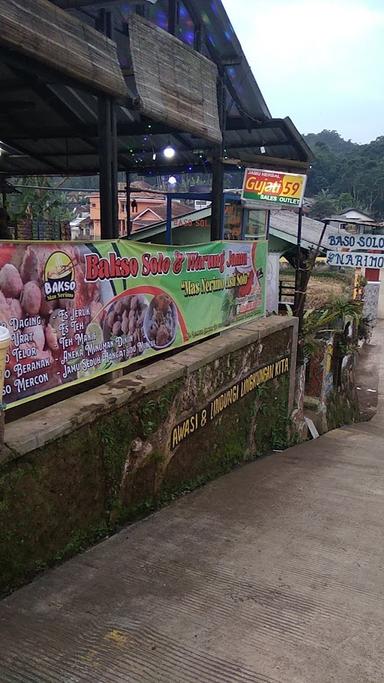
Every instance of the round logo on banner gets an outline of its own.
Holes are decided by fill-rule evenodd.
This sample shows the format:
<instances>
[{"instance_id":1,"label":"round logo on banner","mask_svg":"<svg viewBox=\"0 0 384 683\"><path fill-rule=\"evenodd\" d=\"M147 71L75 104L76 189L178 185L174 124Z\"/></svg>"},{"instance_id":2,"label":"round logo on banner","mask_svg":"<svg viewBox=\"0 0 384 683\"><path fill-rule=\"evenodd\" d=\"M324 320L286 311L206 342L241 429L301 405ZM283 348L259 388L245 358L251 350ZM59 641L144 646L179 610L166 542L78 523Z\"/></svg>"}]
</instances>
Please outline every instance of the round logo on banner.
<instances>
[{"instance_id":1,"label":"round logo on banner","mask_svg":"<svg viewBox=\"0 0 384 683\"><path fill-rule=\"evenodd\" d=\"M76 283L74 273L74 267L71 259L66 252L56 251L50 255L46 262L44 270L44 290L46 298L49 302L56 299L73 299L75 295Z\"/></svg>"}]
</instances>

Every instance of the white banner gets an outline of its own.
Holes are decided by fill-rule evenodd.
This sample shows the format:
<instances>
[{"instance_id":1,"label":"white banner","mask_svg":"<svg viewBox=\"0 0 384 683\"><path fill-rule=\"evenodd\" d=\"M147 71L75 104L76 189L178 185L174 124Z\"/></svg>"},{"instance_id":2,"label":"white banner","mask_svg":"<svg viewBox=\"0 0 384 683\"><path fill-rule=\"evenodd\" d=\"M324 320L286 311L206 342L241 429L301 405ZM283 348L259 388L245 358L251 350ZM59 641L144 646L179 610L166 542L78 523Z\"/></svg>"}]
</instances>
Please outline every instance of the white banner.
<instances>
[{"instance_id":1,"label":"white banner","mask_svg":"<svg viewBox=\"0 0 384 683\"><path fill-rule=\"evenodd\" d=\"M328 234L326 240L328 248L369 249L373 249L384 250L384 235L376 234Z\"/></svg>"},{"instance_id":2,"label":"white banner","mask_svg":"<svg viewBox=\"0 0 384 683\"><path fill-rule=\"evenodd\" d=\"M327 251L327 264L331 266L362 268L371 268L384 269L384 254L345 252Z\"/></svg>"}]
</instances>

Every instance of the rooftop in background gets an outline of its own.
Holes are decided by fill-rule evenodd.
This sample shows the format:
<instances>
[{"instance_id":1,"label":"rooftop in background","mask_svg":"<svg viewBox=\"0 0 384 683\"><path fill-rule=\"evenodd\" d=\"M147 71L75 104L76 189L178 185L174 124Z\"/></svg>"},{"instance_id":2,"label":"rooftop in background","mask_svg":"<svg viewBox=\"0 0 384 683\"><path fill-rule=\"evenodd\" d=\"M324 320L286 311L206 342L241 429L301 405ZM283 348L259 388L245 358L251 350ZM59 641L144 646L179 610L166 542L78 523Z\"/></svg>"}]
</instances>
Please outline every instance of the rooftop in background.
<instances>
[{"instance_id":1,"label":"rooftop in background","mask_svg":"<svg viewBox=\"0 0 384 683\"><path fill-rule=\"evenodd\" d=\"M152 226L160 221L165 221L167 214L165 199L164 197L164 204L151 208L146 208L141 213L132 216L132 234L136 234L142 230ZM194 212L194 208L182 203L173 202L172 207L172 215L174 219L185 216Z\"/></svg>"},{"instance_id":2,"label":"rooftop in background","mask_svg":"<svg viewBox=\"0 0 384 683\"><path fill-rule=\"evenodd\" d=\"M352 207L344 210L341 214L335 215L330 216L327 220L336 221L341 223L345 223L347 222L352 223L356 222L365 223L376 223L372 216L367 213L360 210Z\"/></svg>"},{"instance_id":3,"label":"rooftop in background","mask_svg":"<svg viewBox=\"0 0 384 683\"><path fill-rule=\"evenodd\" d=\"M272 250L285 253L296 247L297 243L298 216L296 212L285 209L270 211L270 226L269 233L272 238L271 242ZM325 223L303 216L301 245L303 250L312 250L317 248L324 224ZM212 207L210 206L194 211L186 211L184 217L188 220L182 221L183 215L175 216L172 222L172 230L183 229L189 229L193 223L203 222L211 216ZM143 226L134 237L138 240L153 239L165 232L166 225L164 221ZM327 235L348 234L345 230L328 225L324 234L323 245L320 250L323 255L326 251L325 247ZM242 191L229 190L226 194L230 197Z\"/></svg>"},{"instance_id":4,"label":"rooftop in background","mask_svg":"<svg viewBox=\"0 0 384 683\"><path fill-rule=\"evenodd\" d=\"M377 221L368 214L357 209L349 208L337 215L332 215L324 219L334 225L343 225L360 226L370 228L384 228L384 222Z\"/></svg>"},{"instance_id":5,"label":"rooftop in background","mask_svg":"<svg viewBox=\"0 0 384 683\"><path fill-rule=\"evenodd\" d=\"M158 0L155 4L113 0L53 0L53 4L68 10L73 17L93 29L104 10L111 11L113 37L116 42L118 59L129 93L127 97L121 96L117 110L118 160L120 169L149 174L164 172L209 171L212 144L204 138L166 124L144 117L134 106L136 94L132 82L127 27L130 16L138 6L155 25L175 34L186 45L196 50L216 64L222 79L226 115L224 149L225 161L233 166L240 161L254 165L278 165L305 169L312 157L310 150L290 119L272 119L267 106L220 0L179 0L178 18L168 13L168 0ZM55 174L78 174L89 175L99 171L97 91L75 82L49 66L11 50L0 34L0 144L5 153L0 156L0 172L10 175ZM159 152L170 143L176 149L176 157L168 163ZM14 4L15 0L0 0L0 20ZM65 24L65 13L57 13L57 20ZM35 22L36 35L31 37L37 40L41 27Z\"/></svg>"}]
</instances>

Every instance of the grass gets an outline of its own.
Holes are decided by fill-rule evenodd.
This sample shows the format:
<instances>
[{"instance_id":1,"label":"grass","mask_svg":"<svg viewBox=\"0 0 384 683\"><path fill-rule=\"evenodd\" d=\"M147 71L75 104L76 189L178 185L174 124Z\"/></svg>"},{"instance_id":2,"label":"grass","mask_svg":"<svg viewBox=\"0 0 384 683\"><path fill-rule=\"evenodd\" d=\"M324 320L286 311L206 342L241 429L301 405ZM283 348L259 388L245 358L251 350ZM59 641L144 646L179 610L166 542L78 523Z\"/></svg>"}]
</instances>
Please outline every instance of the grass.
<instances>
[{"instance_id":1,"label":"grass","mask_svg":"<svg viewBox=\"0 0 384 683\"><path fill-rule=\"evenodd\" d=\"M347 272L342 272L338 270L315 270L312 277L321 280L332 280L344 282L348 284L353 282L353 277ZM294 280L295 272L293 268L289 267L290 268L285 268L280 271L280 279L285 281L289 281Z\"/></svg>"},{"instance_id":2,"label":"grass","mask_svg":"<svg viewBox=\"0 0 384 683\"><path fill-rule=\"evenodd\" d=\"M308 290L306 304L307 309L317 308L335 299L345 297L350 298L353 288L353 277L354 271L349 272L345 272L326 270L316 270L309 280ZM290 283L294 283L295 273L293 268L284 268L280 274L280 278L283 282Z\"/></svg>"}]
</instances>

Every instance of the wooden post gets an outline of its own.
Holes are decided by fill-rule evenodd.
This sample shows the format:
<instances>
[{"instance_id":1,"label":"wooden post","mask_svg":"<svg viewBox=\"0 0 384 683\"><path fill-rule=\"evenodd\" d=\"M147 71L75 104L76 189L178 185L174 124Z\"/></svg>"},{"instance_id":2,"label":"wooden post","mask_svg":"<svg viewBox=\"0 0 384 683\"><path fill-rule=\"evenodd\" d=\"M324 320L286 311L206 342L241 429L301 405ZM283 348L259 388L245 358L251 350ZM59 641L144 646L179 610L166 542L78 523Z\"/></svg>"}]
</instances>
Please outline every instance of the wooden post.
<instances>
[{"instance_id":1,"label":"wooden post","mask_svg":"<svg viewBox=\"0 0 384 683\"><path fill-rule=\"evenodd\" d=\"M224 213L224 165L222 160L224 143L223 145L223 141L220 145L216 145L213 151L212 166L212 202L211 225L211 240L215 241L223 239ZM217 85L217 92L220 126L224 141L225 121L225 114L226 104L225 99L224 76L220 69Z\"/></svg>"},{"instance_id":2,"label":"wooden post","mask_svg":"<svg viewBox=\"0 0 384 683\"><path fill-rule=\"evenodd\" d=\"M117 130L115 104L113 98L101 94L98 99L98 126L99 148L99 165L100 169L99 182L101 218L101 239L113 239L118 237L118 189L117 184L118 178L117 155ZM108 37L113 39L112 13L101 8L97 20L97 29Z\"/></svg>"},{"instance_id":3,"label":"wooden post","mask_svg":"<svg viewBox=\"0 0 384 683\"><path fill-rule=\"evenodd\" d=\"M265 239L269 240L270 228L270 223L271 211L269 210L267 211L266 224L266 228Z\"/></svg>"},{"instance_id":4,"label":"wooden post","mask_svg":"<svg viewBox=\"0 0 384 683\"><path fill-rule=\"evenodd\" d=\"M315 267L318 256L319 256L326 230L329 224L329 220L325 220L323 226L318 243L314 253L309 258L305 268L300 268L299 294L297 307L294 314L299 318L299 333L302 328L308 286L310 278Z\"/></svg>"},{"instance_id":5,"label":"wooden post","mask_svg":"<svg viewBox=\"0 0 384 683\"><path fill-rule=\"evenodd\" d=\"M224 187L224 168L221 157L221 146L215 152L212 163L212 203L211 226L211 241L218 241L222 238L224 215L223 201Z\"/></svg>"},{"instance_id":6,"label":"wooden post","mask_svg":"<svg viewBox=\"0 0 384 683\"><path fill-rule=\"evenodd\" d=\"M302 262L301 249L302 227L303 211L302 207L299 208L298 221L297 241L296 260L295 283L294 311L295 315L297 315L299 307L301 288L302 272L301 274Z\"/></svg>"},{"instance_id":7,"label":"wooden post","mask_svg":"<svg viewBox=\"0 0 384 683\"><path fill-rule=\"evenodd\" d=\"M224 185L224 167L221 158L221 149L216 151L215 155L212 162L212 206L211 229L211 239L213 242L222 238L224 215L223 205Z\"/></svg>"},{"instance_id":8,"label":"wooden post","mask_svg":"<svg viewBox=\"0 0 384 683\"><path fill-rule=\"evenodd\" d=\"M119 238L119 208L118 185L118 152L117 148L118 144L117 137L117 127L116 106L114 101L111 97L110 101L111 117L111 169L112 191L112 238Z\"/></svg>"},{"instance_id":9,"label":"wooden post","mask_svg":"<svg viewBox=\"0 0 384 683\"><path fill-rule=\"evenodd\" d=\"M112 150L111 127L111 111L109 98L105 96L100 96L98 100L99 153L99 164L100 168L99 179L100 203L101 217L101 239L112 239L114 234L113 217L112 169Z\"/></svg>"},{"instance_id":10,"label":"wooden post","mask_svg":"<svg viewBox=\"0 0 384 683\"><path fill-rule=\"evenodd\" d=\"M168 32L173 35L176 35L177 22L178 8L178 4L177 0L168 0Z\"/></svg>"}]
</instances>

